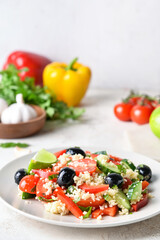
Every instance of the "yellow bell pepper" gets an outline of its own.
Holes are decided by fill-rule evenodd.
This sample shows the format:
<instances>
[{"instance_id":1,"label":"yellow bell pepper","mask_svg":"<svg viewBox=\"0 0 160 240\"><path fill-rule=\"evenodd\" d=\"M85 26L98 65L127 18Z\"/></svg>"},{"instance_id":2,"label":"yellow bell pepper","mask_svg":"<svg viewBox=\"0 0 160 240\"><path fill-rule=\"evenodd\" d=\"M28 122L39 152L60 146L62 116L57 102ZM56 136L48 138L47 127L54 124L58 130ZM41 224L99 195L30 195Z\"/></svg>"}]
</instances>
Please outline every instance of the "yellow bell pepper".
<instances>
[{"instance_id":1,"label":"yellow bell pepper","mask_svg":"<svg viewBox=\"0 0 160 240\"><path fill-rule=\"evenodd\" d=\"M48 90L52 95L54 98L56 95L56 99L60 101L64 101L68 106L75 106L79 104L81 100L84 96L87 90L90 81L91 75L91 70L87 67L77 62L78 58L75 58L68 66L64 63L53 62L53 63L47 65L44 70L43 73L43 85L47 87Z\"/></svg>"}]
</instances>

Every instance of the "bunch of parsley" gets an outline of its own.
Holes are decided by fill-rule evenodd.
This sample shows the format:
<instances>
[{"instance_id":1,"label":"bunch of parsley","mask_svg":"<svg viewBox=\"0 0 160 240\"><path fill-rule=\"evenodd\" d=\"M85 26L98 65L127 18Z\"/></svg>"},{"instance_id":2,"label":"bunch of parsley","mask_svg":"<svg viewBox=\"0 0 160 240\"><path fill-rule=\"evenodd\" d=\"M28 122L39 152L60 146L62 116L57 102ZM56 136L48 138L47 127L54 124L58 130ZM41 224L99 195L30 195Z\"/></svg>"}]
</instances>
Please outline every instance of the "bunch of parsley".
<instances>
[{"instance_id":1,"label":"bunch of parsley","mask_svg":"<svg viewBox=\"0 0 160 240\"><path fill-rule=\"evenodd\" d=\"M47 93L46 94L46 89L45 87L37 86L34 84L34 78L32 78L26 77L25 81L21 81L19 75L18 75L20 71L27 71L27 69L17 70L15 66L13 65L9 65L7 69L0 72L1 77L0 86L0 98L1 98L5 99L8 103L9 105L16 102L16 95L20 93L22 94L24 99L25 103L38 105L46 111L47 117L49 119L62 119L62 120L70 118L72 119L76 119L80 117L83 113L85 109L74 107L68 107L65 103L52 98L51 94Z\"/></svg>"}]
</instances>

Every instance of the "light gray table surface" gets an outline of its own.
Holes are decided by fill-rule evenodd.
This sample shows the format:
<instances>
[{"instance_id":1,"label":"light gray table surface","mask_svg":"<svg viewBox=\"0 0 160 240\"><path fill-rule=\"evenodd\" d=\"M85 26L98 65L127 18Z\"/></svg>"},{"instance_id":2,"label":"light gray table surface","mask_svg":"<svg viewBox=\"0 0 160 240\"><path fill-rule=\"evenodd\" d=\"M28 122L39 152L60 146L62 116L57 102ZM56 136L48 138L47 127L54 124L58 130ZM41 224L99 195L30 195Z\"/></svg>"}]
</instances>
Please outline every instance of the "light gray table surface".
<instances>
[{"instance_id":1,"label":"light gray table surface","mask_svg":"<svg viewBox=\"0 0 160 240\"><path fill-rule=\"evenodd\" d=\"M101 149L109 147L110 148L115 148L123 150L130 150L127 142L124 136L124 131L132 129L138 130L139 127L134 124L121 122L114 117L113 110L113 106L123 97L129 92L126 90L119 90L115 91L109 90L90 90L82 102L81 106L86 108L86 112L80 120L63 122L58 121L54 122L47 122L44 128L41 132L34 136L19 140L20 141L29 143L32 152L42 148L52 148L70 146L85 146L92 147L96 146ZM0 202L0 239L11 240L17 240L21 239L32 240L48 240L52 239L59 240L69 240L73 239L80 240L111 240L120 239L118 240L127 239L142 239L153 240L160 239L160 215L157 216L139 223L118 227L99 229L79 229L55 226L38 222L27 218L6 207L4 203ZM15 157L14 149L0 149L0 167L4 166L7 162L12 161ZM7 141L1 139L0 142Z\"/></svg>"}]
</instances>

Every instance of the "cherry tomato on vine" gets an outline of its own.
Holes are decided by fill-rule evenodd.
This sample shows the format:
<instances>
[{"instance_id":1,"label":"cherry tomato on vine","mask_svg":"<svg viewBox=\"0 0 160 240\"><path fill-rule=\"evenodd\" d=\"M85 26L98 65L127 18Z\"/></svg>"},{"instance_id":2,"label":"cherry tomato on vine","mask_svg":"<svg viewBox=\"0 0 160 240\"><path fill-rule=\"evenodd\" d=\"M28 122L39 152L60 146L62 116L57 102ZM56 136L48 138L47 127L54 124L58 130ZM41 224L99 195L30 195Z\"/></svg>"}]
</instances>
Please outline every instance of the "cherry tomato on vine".
<instances>
[{"instance_id":1,"label":"cherry tomato on vine","mask_svg":"<svg viewBox=\"0 0 160 240\"><path fill-rule=\"evenodd\" d=\"M117 118L122 121L129 121L131 120L130 113L133 106L131 103L125 103L121 102L123 103L116 104L114 108L114 113Z\"/></svg>"},{"instance_id":2,"label":"cherry tomato on vine","mask_svg":"<svg viewBox=\"0 0 160 240\"><path fill-rule=\"evenodd\" d=\"M131 119L132 121L137 123L138 124L144 124L149 123L149 119L151 114L153 110L153 109L154 108L149 105L136 105L132 108L131 113Z\"/></svg>"},{"instance_id":3,"label":"cherry tomato on vine","mask_svg":"<svg viewBox=\"0 0 160 240\"><path fill-rule=\"evenodd\" d=\"M152 107L155 107L156 106L156 102L158 101L150 99L146 97L140 96L138 97L132 97L129 99L129 103L131 103L133 105L141 104L142 101L144 103L142 104L149 105Z\"/></svg>"},{"instance_id":4,"label":"cherry tomato on vine","mask_svg":"<svg viewBox=\"0 0 160 240\"><path fill-rule=\"evenodd\" d=\"M131 97L128 102L133 105L136 105L141 98L142 97L138 96L136 97Z\"/></svg>"}]
</instances>

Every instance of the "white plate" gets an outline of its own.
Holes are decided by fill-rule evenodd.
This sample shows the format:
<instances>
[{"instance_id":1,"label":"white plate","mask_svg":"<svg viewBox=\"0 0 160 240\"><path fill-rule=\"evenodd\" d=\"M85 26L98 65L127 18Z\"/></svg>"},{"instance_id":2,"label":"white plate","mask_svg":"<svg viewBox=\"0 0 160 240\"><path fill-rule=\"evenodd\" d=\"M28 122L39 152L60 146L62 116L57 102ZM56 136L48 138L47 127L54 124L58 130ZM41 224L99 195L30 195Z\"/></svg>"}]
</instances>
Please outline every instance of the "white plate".
<instances>
[{"instance_id":1,"label":"white plate","mask_svg":"<svg viewBox=\"0 0 160 240\"><path fill-rule=\"evenodd\" d=\"M137 212L130 215L111 217L107 216L103 217L103 220L88 219L84 220L80 220L71 215L62 216L58 215L51 214L46 212L42 203L35 200L29 200L29 205L27 200L22 200L18 195L17 185L14 182L14 173L20 168L27 168L29 161L34 154L30 154L16 159L8 164L0 170L0 192L1 200L9 207L19 213L25 216L35 220L47 223L52 224L63 226L85 228L94 228L111 227L116 226L125 225L137 222L150 218L160 213L160 193L159 189L160 183L160 164L153 160L144 156L134 153L126 152L122 152L114 150L108 149L109 154L129 159L135 163L136 166L142 163L150 166L153 172L152 183L150 184L149 189L154 198L150 199L149 204ZM93 152L97 150L96 148L87 148ZM55 152L59 149L51 149L50 152Z\"/></svg>"}]
</instances>

